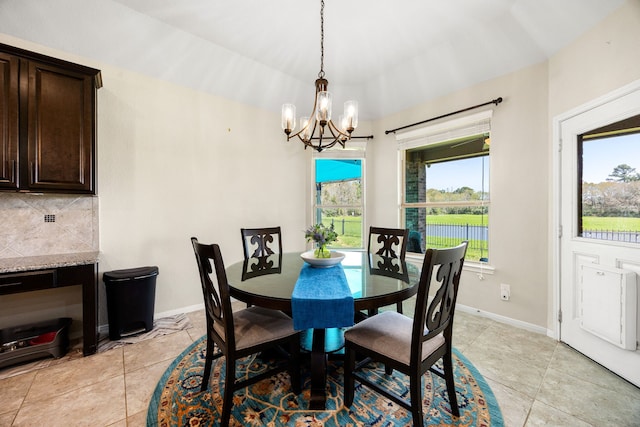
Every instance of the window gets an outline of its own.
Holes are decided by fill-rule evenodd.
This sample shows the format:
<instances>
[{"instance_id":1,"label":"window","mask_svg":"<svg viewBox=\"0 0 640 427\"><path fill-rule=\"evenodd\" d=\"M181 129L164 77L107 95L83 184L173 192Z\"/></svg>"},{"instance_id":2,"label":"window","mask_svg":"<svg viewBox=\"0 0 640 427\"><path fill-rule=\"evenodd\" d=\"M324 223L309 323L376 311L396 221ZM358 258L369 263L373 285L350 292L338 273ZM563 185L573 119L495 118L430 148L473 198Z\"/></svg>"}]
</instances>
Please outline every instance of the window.
<instances>
[{"instance_id":1,"label":"window","mask_svg":"<svg viewBox=\"0 0 640 427\"><path fill-rule=\"evenodd\" d=\"M579 135L578 142L578 174L579 190L578 235L585 238L635 243L640 243L640 116L635 116L616 123Z\"/></svg>"},{"instance_id":2,"label":"window","mask_svg":"<svg viewBox=\"0 0 640 427\"><path fill-rule=\"evenodd\" d=\"M333 224L335 230L338 234L338 240L331 247L348 248L363 248L363 184L362 180L363 172L363 158L314 158L315 180L315 201L314 205L315 223L322 223L328 226Z\"/></svg>"},{"instance_id":3,"label":"window","mask_svg":"<svg viewBox=\"0 0 640 427\"><path fill-rule=\"evenodd\" d=\"M404 227L409 229L408 252L423 253L428 248L441 248L454 246L467 239L469 243L466 259L472 261L489 262L488 232L490 199L489 195L490 147L490 124L491 110L474 115L405 133L397 136L402 164L402 189L401 216Z\"/></svg>"}]
</instances>

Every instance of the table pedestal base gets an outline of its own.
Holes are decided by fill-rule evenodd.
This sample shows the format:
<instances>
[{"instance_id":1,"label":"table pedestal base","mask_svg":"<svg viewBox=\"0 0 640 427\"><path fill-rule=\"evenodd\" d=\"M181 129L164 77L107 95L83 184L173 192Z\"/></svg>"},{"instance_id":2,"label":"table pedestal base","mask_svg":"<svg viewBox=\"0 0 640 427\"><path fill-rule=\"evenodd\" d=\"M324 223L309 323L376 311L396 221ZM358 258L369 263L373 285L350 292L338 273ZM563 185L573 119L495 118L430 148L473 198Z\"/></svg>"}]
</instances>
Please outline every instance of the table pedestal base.
<instances>
[{"instance_id":1,"label":"table pedestal base","mask_svg":"<svg viewBox=\"0 0 640 427\"><path fill-rule=\"evenodd\" d=\"M327 361L329 354L337 354L344 348L344 343L343 330L339 328L333 328L329 329L316 329L310 330L303 334L303 341L302 345L303 349L310 351L310 364L311 374L310 401L309 406L311 410L324 410L326 405L326 389L327 367Z\"/></svg>"}]
</instances>

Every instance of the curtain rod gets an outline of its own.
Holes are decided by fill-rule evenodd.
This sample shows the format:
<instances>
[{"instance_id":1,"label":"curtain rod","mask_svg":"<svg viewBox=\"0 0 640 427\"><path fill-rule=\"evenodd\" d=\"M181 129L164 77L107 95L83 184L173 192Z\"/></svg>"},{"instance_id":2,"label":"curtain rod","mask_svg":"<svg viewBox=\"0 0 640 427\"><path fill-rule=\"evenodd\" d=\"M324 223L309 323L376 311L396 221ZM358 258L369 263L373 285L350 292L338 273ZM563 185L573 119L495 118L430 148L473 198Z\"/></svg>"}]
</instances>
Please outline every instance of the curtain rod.
<instances>
[{"instance_id":1,"label":"curtain rod","mask_svg":"<svg viewBox=\"0 0 640 427\"><path fill-rule=\"evenodd\" d=\"M360 139L367 139L365 140L373 139L374 137L374 135L370 135L366 136L353 136L350 138L351 140ZM314 140L318 140L320 138L318 137L313 137L310 139Z\"/></svg>"},{"instance_id":2,"label":"curtain rod","mask_svg":"<svg viewBox=\"0 0 640 427\"><path fill-rule=\"evenodd\" d=\"M425 120L411 124L407 125L394 129L385 131L385 134L394 133L397 131L422 124L439 119L467 111L481 107L491 104L495 104L496 106L503 101L503 97L499 97L491 101L476 105L463 109L442 115Z\"/></svg>"}]
</instances>

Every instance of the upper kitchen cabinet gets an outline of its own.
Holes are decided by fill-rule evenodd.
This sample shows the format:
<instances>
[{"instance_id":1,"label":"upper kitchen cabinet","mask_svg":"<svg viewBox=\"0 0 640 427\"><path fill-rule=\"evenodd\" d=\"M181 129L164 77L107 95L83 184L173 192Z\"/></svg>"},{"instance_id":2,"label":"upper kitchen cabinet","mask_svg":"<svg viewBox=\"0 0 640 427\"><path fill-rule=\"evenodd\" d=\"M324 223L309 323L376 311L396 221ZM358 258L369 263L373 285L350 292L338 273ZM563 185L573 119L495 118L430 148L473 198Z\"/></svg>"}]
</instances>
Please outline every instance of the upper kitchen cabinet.
<instances>
[{"instance_id":1,"label":"upper kitchen cabinet","mask_svg":"<svg viewBox=\"0 0 640 427\"><path fill-rule=\"evenodd\" d=\"M95 194L96 136L96 93L101 84L101 76L99 70L0 44L0 166L0 190L36 192Z\"/></svg>"}]
</instances>

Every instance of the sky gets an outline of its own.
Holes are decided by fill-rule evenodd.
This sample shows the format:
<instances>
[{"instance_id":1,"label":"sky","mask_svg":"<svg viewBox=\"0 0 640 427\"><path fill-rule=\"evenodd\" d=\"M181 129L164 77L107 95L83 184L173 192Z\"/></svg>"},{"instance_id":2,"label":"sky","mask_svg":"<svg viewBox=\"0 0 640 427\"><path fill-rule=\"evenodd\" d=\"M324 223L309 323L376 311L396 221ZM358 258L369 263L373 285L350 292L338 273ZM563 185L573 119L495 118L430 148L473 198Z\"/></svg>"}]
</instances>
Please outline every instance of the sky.
<instances>
[{"instance_id":1,"label":"sky","mask_svg":"<svg viewBox=\"0 0 640 427\"><path fill-rule=\"evenodd\" d=\"M613 171L615 167L621 164L626 164L636 169L636 173L640 173L640 133L622 136L588 141L584 142L583 157L583 181L593 183L605 182L608 177Z\"/></svg>"},{"instance_id":2,"label":"sky","mask_svg":"<svg viewBox=\"0 0 640 427\"><path fill-rule=\"evenodd\" d=\"M436 163L428 167L427 172L427 188L434 188L440 190L446 190L453 191L462 187L469 187L477 191L482 191L482 186L483 160L484 164L485 179L484 181L485 191L489 191L489 156L484 156L450 162Z\"/></svg>"},{"instance_id":3,"label":"sky","mask_svg":"<svg viewBox=\"0 0 640 427\"><path fill-rule=\"evenodd\" d=\"M605 182L616 166L626 164L636 169L636 172L640 173L640 133L628 135L588 141L584 142L583 161L583 181L593 183ZM489 157L477 157L459 161L433 164L427 170L427 188L433 188L452 191L465 186L472 188L476 191L481 191L482 159L485 159L485 189L489 190L489 178L488 173Z\"/></svg>"}]
</instances>

